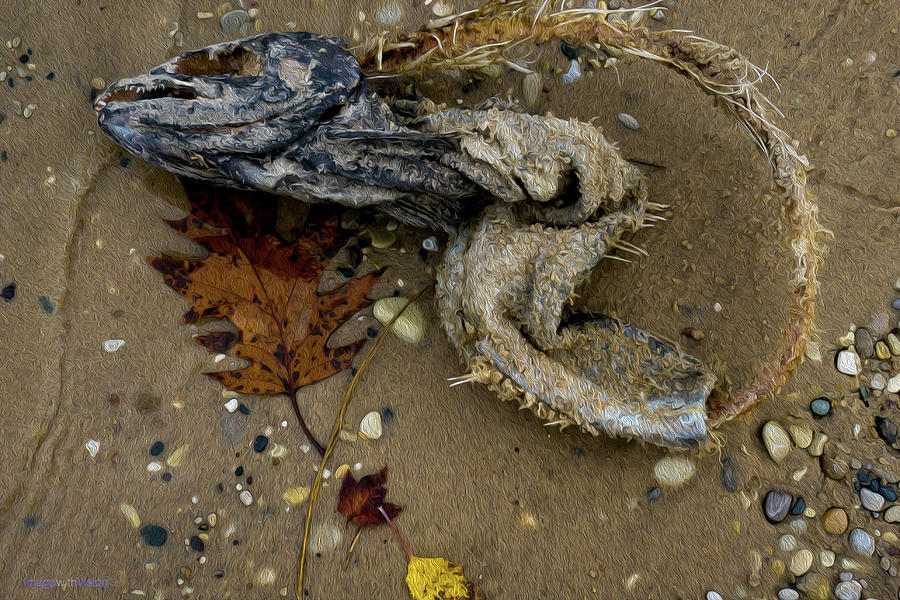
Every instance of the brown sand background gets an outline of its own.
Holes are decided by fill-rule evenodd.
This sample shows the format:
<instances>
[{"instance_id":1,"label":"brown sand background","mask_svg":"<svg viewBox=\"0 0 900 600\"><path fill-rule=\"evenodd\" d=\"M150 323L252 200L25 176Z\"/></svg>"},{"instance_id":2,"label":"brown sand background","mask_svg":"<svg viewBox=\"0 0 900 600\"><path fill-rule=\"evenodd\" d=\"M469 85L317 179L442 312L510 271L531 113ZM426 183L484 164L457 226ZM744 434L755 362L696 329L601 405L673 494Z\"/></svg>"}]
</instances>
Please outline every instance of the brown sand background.
<instances>
[{"instance_id":1,"label":"brown sand background","mask_svg":"<svg viewBox=\"0 0 900 600\"><path fill-rule=\"evenodd\" d=\"M301 511L284 512L283 489L312 482L316 457L297 450L304 440L285 399L250 399L244 434L234 448L221 441L222 387L200 375L213 361L177 321L186 307L143 259L165 249L192 250L163 223L179 193L174 180L137 162L104 171L80 203L69 186L96 125L88 100L93 76L108 82L149 69L174 53L225 39L216 20L198 20L197 10L216 10L213 2L165 0L66 2L8 0L0 9L1 41L18 36L34 51L35 81L0 86L0 147L10 158L0 165L0 280L19 284L16 300L0 305L0 432L0 598L121 597L178 598L178 568L189 565L196 598L276 598L284 586L292 594L303 519ZM498 402L482 388L447 388L445 378L462 372L428 301L429 334L420 348L390 338L363 381L347 415L354 424L368 411L390 406L396 415L381 441L338 446L331 466L360 461L365 473L389 465L389 499L406 507L397 523L416 553L460 561L489 598L699 598L709 588L733 598L735 584L750 589L749 598L771 598L787 579L768 568L784 529L769 525L756 500L748 510L721 485L719 455L698 457L695 477L651 504L645 496L662 449L546 429L530 415ZM652 256L626 266L603 267L585 291L584 302L674 339L685 325L702 328L707 338L685 347L707 360L726 363L732 379L743 382L780 337L789 258L765 163L743 131L688 83L654 64L618 65L564 87L557 78L534 110L596 119L627 156L667 166L650 175L655 200L672 203L673 219L636 239ZM784 122L814 166L809 187L820 203L823 224L835 233L822 271L818 326L824 349L831 350L850 323L865 324L889 313L893 281L899 276L897 142L884 132L898 126L898 12L891 1L758 2L693 0L678 3L666 23L736 47L772 72L782 87L769 95L786 113ZM779 398L721 430L748 497L787 481L819 512L852 496L848 485L825 481L812 458L796 450L780 468L766 457L757 433L766 418L809 421L807 401L821 392L849 392L854 385L831 368L829 352L824 364L804 363ZM364 532L348 566L343 563L352 528L336 548L310 558L309 598L404 598L405 557L385 527ZM370 33L376 4L263 0L260 15L266 30L302 29L350 37L353 27ZM350 374L344 373L304 391L300 401L312 429L324 437ZM408 291L425 278L415 251L425 234L409 230L386 256L388 283L403 277ZM853 441L854 402L825 429L860 458L876 459L881 448L867 428ZM187 442L191 450L168 484L146 470L148 447L159 438L167 453ZM105 577L110 586L102 592L26 590L23 578ZM161 548L149 548L117 509L120 502L133 503L143 520L166 526L170 540ZM201 564L182 541L196 531L192 519L215 511L219 518ZM288 453L278 466L248 446L269 425ZM336 485L323 489L316 523L344 530L335 511ZM520 76L508 73L501 85L486 84L461 97L469 105L492 93L519 90ZM897 587L873 560L866 575L877 598L896 597ZM847 541L828 537L813 519L803 544L843 552ZM233 470L240 463L253 477L254 506L239 503ZM762 586L751 590L747 583L753 550L765 556ZM415 28L431 9L409 0L400 26ZM614 115L627 111L642 123L637 133L623 129ZM38 105L34 116L25 121L11 106L14 100ZM137 410L142 393L162 400L154 412ZM555 45L538 56L564 69L565 62ZM123 349L109 355L100 346L108 338L126 339ZM799 485L789 481L789 472L806 465L811 471ZM276 571L274 584L259 586L257 577L264 567ZM169 33L177 20L184 38L177 50ZM102 444L95 459L83 447L91 437ZM111 391L125 397L118 409L106 402ZM40 308L41 294L57 308L51 316ZM869 518L851 510L851 525ZM19 55L2 48L9 64Z\"/></svg>"}]
</instances>

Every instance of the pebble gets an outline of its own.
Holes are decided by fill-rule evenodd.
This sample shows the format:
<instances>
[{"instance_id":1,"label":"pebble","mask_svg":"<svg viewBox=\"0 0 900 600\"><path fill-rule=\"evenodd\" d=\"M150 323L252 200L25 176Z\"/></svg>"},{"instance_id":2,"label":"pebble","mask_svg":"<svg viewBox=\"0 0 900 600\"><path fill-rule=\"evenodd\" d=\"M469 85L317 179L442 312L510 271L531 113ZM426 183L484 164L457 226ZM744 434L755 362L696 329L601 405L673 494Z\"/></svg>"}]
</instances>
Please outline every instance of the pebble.
<instances>
[{"instance_id":1,"label":"pebble","mask_svg":"<svg viewBox=\"0 0 900 600\"><path fill-rule=\"evenodd\" d=\"M255 452L260 453L264 451L268 445L269 439L264 435L257 435L254 439L252 447Z\"/></svg>"},{"instance_id":2,"label":"pebble","mask_svg":"<svg viewBox=\"0 0 900 600\"><path fill-rule=\"evenodd\" d=\"M167 530L163 527L151 524L148 524L141 529L141 534L144 540L148 545L157 547L162 545L166 542L168 535Z\"/></svg>"},{"instance_id":3,"label":"pebble","mask_svg":"<svg viewBox=\"0 0 900 600\"><path fill-rule=\"evenodd\" d=\"M822 456L826 444L829 438L827 435L822 432L817 432L813 437L813 439L808 449L809 455L816 457Z\"/></svg>"},{"instance_id":4,"label":"pebble","mask_svg":"<svg viewBox=\"0 0 900 600\"><path fill-rule=\"evenodd\" d=\"M155 457L160 455L164 450L164 443L160 441L156 441L151 447L149 451L150 455Z\"/></svg>"},{"instance_id":5,"label":"pebble","mask_svg":"<svg viewBox=\"0 0 900 600\"><path fill-rule=\"evenodd\" d=\"M202 539L195 535L189 539L189 546L194 550L198 552L203 552L205 545Z\"/></svg>"},{"instance_id":6,"label":"pebble","mask_svg":"<svg viewBox=\"0 0 900 600\"><path fill-rule=\"evenodd\" d=\"M830 413L832 407L831 400L821 397L811 401L810 406L810 410L816 417L824 417Z\"/></svg>"},{"instance_id":7,"label":"pebble","mask_svg":"<svg viewBox=\"0 0 900 600\"><path fill-rule=\"evenodd\" d=\"M694 474L695 470L694 465L691 460L683 456L666 456L657 461L654 465L653 470L654 477L658 481L660 485L667 487L675 487L679 486L689 479Z\"/></svg>"},{"instance_id":8,"label":"pebble","mask_svg":"<svg viewBox=\"0 0 900 600\"><path fill-rule=\"evenodd\" d=\"M889 333L886 337L886 341L892 354L896 356L900 356L900 337L893 333Z\"/></svg>"},{"instance_id":9,"label":"pebble","mask_svg":"<svg viewBox=\"0 0 900 600\"><path fill-rule=\"evenodd\" d=\"M368 440L378 440L382 435L383 431L381 414L377 411L371 411L365 415L361 421L358 434L361 439Z\"/></svg>"},{"instance_id":10,"label":"pebble","mask_svg":"<svg viewBox=\"0 0 900 600\"><path fill-rule=\"evenodd\" d=\"M221 30L227 35L234 35L241 31L242 26L249 21L249 15L245 10L237 9L229 11L222 15L220 22Z\"/></svg>"},{"instance_id":11,"label":"pebble","mask_svg":"<svg viewBox=\"0 0 900 600\"><path fill-rule=\"evenodd\" d=\"M795 550L797 546L796 536L790 534L786 534L779 538L779 546L781 550L785 552L789 552Z\"/></svg>"},{"instance_id":12,"label":"pebble","mask_svg":"<svg viewBox=\"0 0 900 600\"><path fill-rule=\"evenodd\" d=\"M540 73L534 71L525 76L522 81L522 85L523 99L527 107L530 107L534 105L538 97L543 86L543 81Z\"/></svg>"},{"instance_id":13,"label":"pebble","mask_svg":"<svg viewBox=\"0 0 900 600\"><path fill-rule=\"evenodd\" d=\"M582 72L579 64L577 60L571 60L569 69L562 77L563 83L567 84L571 84L573 83L582 77Z\"/></svg>"},{"instance_id":14,"label":"pebble","mask_svg":"<svg viewBox=\"0 0 900 600\"><path fill-rule=\"evenodd\" d=\"M879 436L883 440L890 445L895 443L898 438L898 427L891 419L878 416L875 418L876 430Z\"/></svg>"},{"instance_id":15,"label":"pebble","mask_svg":"<svg viewBox=\"0 0 900 600\"><path fill-rule=\"evenodd\" d=\"M887 382L886 386L886 390L891 393L896 393L900 392L900 372L890 378Z\"/></svg>"},{"instance_id":16,"label":"pebble","mask_svg":"<svg viewBox=\"0 0 900 600\"><path fill-rule=\"evenodd\" d=\"M895 505L890 507L885 511L884 516L884 520L889 523L895 523L900 522L900 505Z\"/></svg>"},{"instance_id":17,"label":"pebble","mask_svg":"<svg viewBox=\"0 0 900 600\"><path fill-rule=\"evenodd\" d=\"M791 588L784 588L779 591L777 595L779 600L799 600L799 592Z\"/></svg>"},{"instance_id":18,"label":"pebble","mask_svg":"<svg viewBox=\"0 0 900 600\"><path fill-rule=\"evenodd\" d=\"M880 494L875 492L868 488L861 488L859 493L862 506L872 512L877 512L881 510L885 503L885 498Z\"/></svg>"},{"instance_id":19,"label":"pebble","mask_svg":"<svg viewBox=\"0 0 900 600\"><path fill-rule=\"evenodd\" d=\"M388 229L377 228L369 231L372 247L379 249L385 249L390 247L396 240L396 234Z\"/></svg>"},{"instance_id":20,"label":"pebble","mask_svg":"<svg viewBox=\"0 0 900 600\"><path fill-rule=\"evenodd\" d=\"M854 333L854 345L859 356L863 358L870 358L873 354L875 341L868 329L864 327L859 327Z\"/></svg>"},{"instance_id":21,"label":"pebble","mask_svg":"<svg viewBox=\"0 0 900 600\"><path fill-rule=\"evenodd\" d=\"M103 348L106 352L111 353L118 351L125 343L125 341L121 339L108 339L103 342Z\"/></svg>"},{"instance_id":22,"label":"pebble","mask_svg":"<svg viewBox=\"0 0 900 600\"><path fill-rule=\"evenodd\" d=\"M91 457L95 457L98 452L100 447L100 443L96 440L90 439L85 443L85 447L91 456Z\"/></svg>"},{"instance_id":23,"label":"pebble","mask_svg":"<svg viewBox=\"0 0 900 600\"><path fill-rule=\"evenodd\" d=\"M422 248L427 251L432 252L436 252L439 247L438 241L436 236L429 236L422 241Z\"/></svg>"},{"instance_id":24,"label":"pebble","mask_svg":"<svg viewBox=\"0 0 900 600\"><path fill-rule=\"evenodd\" d=\"M395 0L387 0L378 10L375 14L374 17L377 22L383 25L394 26L403 18L403 9L399 2Z\"/></svg>"},{"instance_id":25,"label":"pebble","mask_svg":"<svg viewBox=\"0 0 900 600\"><path fill-rule=\"evenodd\" d=\"M843 508L837 507L831 507L823 514L822 521L822 525L826 532L832 535L840 535L844 533L848 526L848 517L846 512Z\"/></svg>"},{"instance_id":26,"label":"pebble","mask_svg":"<svg viewBox=\"0 0 900 600\"><path fill-rule=\"evenodd\" d=\"M791 495L781 490L770 490L767 494L764 501L764 509L766 516L771 522L776 523L781 522L787 515L791 506L793 499Z\"/></svg>"},{"instance_id":27,"label":"pebble","mask_svg":"<svg viewBox=\"0 0 900 600\"><path fill-rule=\"evenodd\" d=\"M847 461L839 457L835 457L829 454L823 454L821 461L822 470L829 479L836 480L841 480L846 477L849 471L849 465Z\"/></svg>"},{"instance_id":28,"label":"pebble","mask_svg":"<svg viewBox=\"0 0 900 600\"><path fill-rule=\"evenodd\" d=\"M796 586L800 591L804 593L809 600L829 600L831 588L828 581L823 575L813 572L804 575L797 581Z\"/></svg>"},{"instance_id":29,"label":"pebble","mask_svg":"<svg viewBox=\"0 0 900 600\"><path fill-rule=\"evenodd\" d=\"M891 307L896 310L900 310L900 298L895 298L891 303Z\"/></svg>"},{"instance_id":30,"label":"pebble","mask_svg":"<svg viewBox=\"0 0 900 600\"><path fill-rule=\"evenodd\" d=\"M120 503L119 507L121 512L128 520L135 529L140 528L141 524L140 518L136 510L132 505L125 503Z\"/></svg>"},{"instance_id":31,"label":"pebble","mask_svg":"<svg viewBox=\"0 0 900 600\"><path fill-rule=\"evenodd\" d=\"M729 491L733 492L737 490L739 483L739 475L736 463L732 458L726 457L723 462L721 476L724 487Z\"/></svg>"},{"instance_id":32,"label":"pebble","mask_svg":"<svg viewBox=\"0 0 900 600\"><path fill-rule=\"evenodd\" d=\"M862 587L859 582L850 580L852 581L841 581L835 586L834 593L835 597L839 600L859 600L862 592Z\"/></svg>"},{"instance_id":33,"label":"pebble","mask_svg":"<svg viewBox=\"0 0 900 600\"><path fill-rule=\"evenodd\" d=\"M884 375L881 373L876 373L871 377L870 385L873 390L884 390L886 386L886 381Z\"/></svg>"},{"instance_id":34,"label":"pebble","mask_svg":"<svg viewBox=\"0 0 900 600\"><path fill-rule=\"evenodd\" d=\"M260 585L270 585L275 581L276 577L276 572L271 567L266 567L260 571L258 577L258 581Z\"/></svg>"},{"instance_id":35,"label":"pebble","mask_svg":"<svg viewBox=\"0 0 900 600\"><path fill-rule=\"evenodd\" d=\"M851 549L861 556L870 556L874 553L875 547L874 538L866 531L860 528L855 528L850 532L849 541Z\"/></svg>"},{"instance_id":36,"label":"pebble","mask_svg":"<svg viewBox=\"0 0 900 600\"><path fill-rule=\"evenodd\" d=\"M802 549L793 555L790 562L789 569L794 575L798 577L803 575L811 568L814 556L811 551L807 549Z\"/></svg>"},{"instance_id":37,"label":"pebble","mask_svg":"<svg viewBox=\"0 0 900 600\"><path fill-rule=\"evenodd\" d=\"M820 552L820 561L824 567L829 568L833 566L835 562L836 555L833 551L829 550L824 550Z\"/></svg>"},{"instance_id":38,"label":"pebble","mask_svg":"<svg viewBox=\"0 0 900 600\"><path fill-rule=\"evenodd\" d=\"M246 506L250 506L253 501L253 496L249 490L244 490L240 492L239 497L242 503Z\"/></svg>"},{"instance_id":39,"label":"pebble","mask_svg":"<svg viewBox=\"0 0 900 600\"><path fill-rule=\"evenodd\" d=\"M843 350L837 354L836 361L836 367L838 371L844 374L852 376L858 375L861 369L861 364L859 356L852 350Z\"/></svg>"},{"instance_id":40,"label":"pebble","mask_svg":"<svg viewBox=\"0 0 900 600\"><path fill-rule=\"evenodd\" d=\"M803 497L801 496L796 499L790 511L791 515L797 516L805 512L806 507L806 503Z\"/></svg>"},{"instance_id":41,"label":"pebble","mask_svg":"<svg viewBox=\"0 0 900 600\"><path fill-rule=\"evenodd\" d=\"M883 360L888 360L891 356L891 352L889 348L886 343L882 341L878 341L875 345L875 354L878 359Z\"/></svg>"},{"instance_id":42,"label":"pebble","mask_svg":"<svg viewBox=\"0 0 900 600\"><path fill-rule=\"evenodd\" d=\"M707 600L724 600L722 596L718 592L714 591L711 590L706 593L705 598Z\"/></svg>"},{"instance_id":43,"label":"pebble","mask_svg":"<svg viewBox=\"0 0 900 600\"><path fill-rule=\"evenodd\" d=\"M791 438L796 446L802 449L808 448L812 440L813 431L805 425L790 425L789 428Z\"/></svg>"},{"instance_id":44,"label":"pebble","mask_svg":"<svg viewBox=\"0 0 900 600\"><path fill-rule=\"evenodd\" d=\"M819 363L822 361L821 350L819 343L815 341L811 341L807 343L806 348L804 352L806 357L811 360Z\"/></svg>"},{"instance_id":45,"label":"pebble","mask_svg":"<svg viewBox=\"0 0 900 600\"><path fill-rule=\"evenodd\" d=\"M299 507L307 498L310 492L310 488L306 486L298 486L296 487L289 488L282 494L282 498L289 504L295 508Z\"/></svg>"},{"instance_id":46,"label":"pebble","mask_svg":"<svg viewBox=\"0 0 900 600\"><path fill-rule=\"evenodd\" d=\"M426 325L424 316L415 301L399 316L390 330L401 339L409 343L414 344L421 342L425 335ZM399 296L379 299L374 305L373 312L376 319L383 325L387 324L407 302L406 298Z\"/></svg>"},{"instance_id":47,"label":"pebble","mask_svg":"<svg viewBox=\"0 0 900 600\"><path fill-rule=\"evenodd\" d=\"M176 468L180 466L189 449L189 444L183 444L174 450L166 460L166 464L171 467Z\"/></svg>"},{"instance_id":48,"label":"pebble","mask_svg":"<svg viewBox=\"0 0 900 600\"><path fill-rule=\"evenodd\" d=\"M228 413L233 413L237 410L239 402L238 402L237 398L232 398L224 404L224 407Z\"/></svg>"},{"instance_id":49,"label":"pebble","mask_svg":"<svg viewBox=\"0 0 900 600\"><path fill-rule=\"evenodd\" d=\"M770 456L778 465L785 460L791 450L791 442L787 434L781 425L774 421L769 421L764 425L762 433L763 441Z\"/></svg>"},{"instance_id":50,"label":"pebble","mask_svg":"<svg viewBox=\"0 0 900 600\"><path fill-rule=\"evenodd\" d=\"M163 469L162 468L162 464L157 461L151 461L147 466L147 470L150 472L158 472Z\"/></svg>"},{"instance_id":51,"label":"pebble","mask_svg":"<svg viewBox=\"0 0 900 600\"><path fill-rule=\"evenodd\" d=\"M631 130L638 130L640 126L638 121L632 116L628 114L623 112L618 114L618 120L627 128Z\"/></svg>"}]
</instances>

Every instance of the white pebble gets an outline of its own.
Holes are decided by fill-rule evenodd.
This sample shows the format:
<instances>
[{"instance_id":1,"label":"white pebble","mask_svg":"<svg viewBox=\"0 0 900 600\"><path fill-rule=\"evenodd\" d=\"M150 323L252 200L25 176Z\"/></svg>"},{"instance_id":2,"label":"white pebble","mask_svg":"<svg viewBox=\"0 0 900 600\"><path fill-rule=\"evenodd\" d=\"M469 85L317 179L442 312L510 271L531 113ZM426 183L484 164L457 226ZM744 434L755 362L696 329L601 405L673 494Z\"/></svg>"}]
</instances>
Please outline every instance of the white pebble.
<instances>
[{"instance_id":1,"label":"white pebble","mask_svg":"<svg viewBox=\"0 0 900 600\"><path fill-rule=\"evenodd\" d=\"M658 460L653 469L654 476L660 485L671 487L679 486L689 479L694 473L695 469L693 464L688 458L681 456L668 456Z\"/></svg>"},{"instance_id":2,"label":"white pebble","mask_svg":"<svg viewBox=\"0 0 900 600\"><path fill-rule=\"evenodd\" d=\"M418 303L414 302L408 306L392 325L391 332L408 343L417 344L424 338L426 330L425 317L419 308ZM401 309L407 302L406 298L398 296L383 298L377 301L372 309L375 317L382 325L386 325Z\"/></svg>"},{"instance_id":3,"label":"white pebble","mask_svg":"<svg viewBox=\"0 0 900 600\"><path fill-rule=\"evenodd\" d=\"M706 600L724 600L723 598L718 592L714 591L708 591L705 596Z\"/></svg>"},{"instance_id":4,"label":"white pebble","mask_svg":"<svg viewBox=\"0 0 900 600\"><path fill-rule=\"evenodd\" d=\"M618 118L621 123L627 128L631 130L638 130L640 126L638 121L632 116L628 114L623 112L618 114Z\"/></svg>"},{"instance_id":5,"label":"white pebble","mask_svg":"<svg viewBox=\"0 0 900 600\"><path fill-rule=\"evenodd\" d=\"M562 76L562 80L564 84L569 84L573 83L582 77L582 72L579 65L577 60L571 60L569 70Z\"/></svg>"},{"instance_id":6,"label":"white pebble","mask_svg":"<svg viewBox=\"0 0 900 600\"><path fill-rule=\"evenodd\" d=\"M829 550L824 550L820 552L820 561L824 567L829 568L833 566L835 562L836 555L833 551Z\"/></svg>"},{"instance_id":7,"label":"white pebble","mask_svg":"<svg viewBox=\"0 0 900 600\"><path fill-rule=\"evenodd\" d=\"M354 471L360 471L362 468L362 463L358 463L360 462L356 463L353 466Z\"/></svg>"},{"instance_id":8,"label":"white pebble","mask_svg":"<svg viewBox=\"0 0 900 600\"><path fill-rule=\"evenodd\" d=\"M799 600L799 593L795 590L791 588L784 588L778 591L778 600Z\"/></svg>"},{"instance_id":9,"label":"white pebble","mask_svg":"<svg viewBox=\"0 0 900 600\"><path fill-rule=\"evenodd\" d=\"M438 250L438 241L436 236L429 236L422 241L422 248L427 251L434 252Z\"/></svg>"},{"instance_id":10,"label":"white pebble","mask_svg":"<svg viewBox=\"0 0 900 600\"><path fill-rule=\"evenodd\" d=\"M779 540L779 546L781 550L787 552L792 551L796 549L797 543L796 539L793 535L789 534L784 534Z\"/></svg>"},{"instance_id":11,"label":"white pebble","mask_svg":"<svg viewBox=\"0 0 900 600\"><path fill-rule=\"evenodd\" d=\"M250 506L253 502L253 496L249 490L244 490L240 492L239 497L242 503L246 506Z\"/></svg>"},{"instance_id":12,"label":"white pebble","mask_svg":"<svg viewBox=\"0 0 900 600\"><path fill-rule=\"evenodd\" d=\"M881 495L868 488L861 488L859 493L862 506L868 510L873 512L877 512L881 510L885 503L885 498Z\"/></svg>"},{"instance_id":13,"label":"white pebble","mask_svg":"<svg viewBox=\"0 0 900 600\"><path fill-rule=\"evenodd\" d=\"M91 457L95 457L98 452L100 447L100 443L95 440L91 439L86 442L85 446Z\"/></svg>"},{"instance_id":14,"label":"white pebble","mask_svg":"<svg viewBox=\"0 0 900 600\"><path fill-rule=\"evenodd\" d=\"M822 360L821 351L819 343L815 341L809 341L807 345L805 352L806 357L811 360L817 362L821 362Z\"/></svg>"},{"instance_id":15,"label":"white pebble","mask_svg":"<svg viewBox=\"0 0 900 600\"><path fill-rule=\"evenodd\" d=\"M301 452L305 454L309 452L311 448L309 444L303 443L300 447Z\"/></svg>"},{"instance_id":16,"label":"white pebble","mask_svg":"<svg viewBox=\"0 0 900 600\"><path fill-rule=\"evenodd\" d=\"M147 465L147 470L150 472L157 472L161 470L162 468L162 464L157 461L153 461Z\"/></svg>"},{"instance_id":17,"label":"white pebble","mask_svg":"<svg viewBox=\"0 0 900 600\"><path fill-rule=\"evenodd\" d=\"M259 584L264 585L268 585L274 582L276 578L276 572L271 568L268 567L261 570L258 577Z\"/></svg>"},{"instance_id":18,"label":"white pebble","mask_svg":"<svg viewBox=\"0 0 900 600\"><path fill-rule=\"evenodd\" d=\"M225 409L229 413L233 413L237 410L239 403L237 398L233 398L224 404Z\"/></svg>"},{"instance_id":19,"label":"white pebble","mask_svg":"<svg viewBox=\"0 0 900 600\"><path fill-rule=\"evenodd\" d=\"M900 372L889 379L886 386L886 390L891 393L896 393L900 392Z\"/></svg>"},{"instance_id":20,"label":"white pebble","mask_svg":"<svg viewBox=\"0 0 900 600\"><path fill-rule=\"evenodd\" d=\"M380 413L376 411L371 411L364 416L360 424L358 435L365 440L376 440L380 438L383 432L382 421Z\"/></svg>"},{"instance_id":21,"label":"white pebble","mask_svg":"<svg viewBox=\"0 0 900 600\"><path fill-rule=\"evenodd\" d=\"M861 369L861 363L858 355L853 350L844 350L838 353L836 361L836 366L838 371L844 374L852 376L858 375Z\"/></svg>"},{"instance_id":22,"label":"white pebble","mask_svg":"<svg viewBox=\"0 0 900 600\"><path fill-rule=\"evenodd\" d=\"M874 553L875 547L874 537L866 531L860 528L855 528L850 533L849 538L850 546L857 554L864 556L870 556Z\"/></svg>"},{"instance_id":23,"label":"white pebble","mask_svg":"<svg viewBox=\"0 0 900 600\"><path fill-rule=\"evenodd\" d=\"M121 339L110 339L103 342L103 348L106 352L110 353L115 352L121 348L125 343L125 341Z\"/></svg>"},{"instance_id":24,"label":"white pebble","mask_svg":"<svg viewBox=\"0 0 900 600\"><path fill-rule=\"evenodd\" d=\"M839 600L859 600L862 592L862 587L859 582L850 580L852 581L841 581L835 586L834 593L835 597Z\"/></svg>"}]
</instances>

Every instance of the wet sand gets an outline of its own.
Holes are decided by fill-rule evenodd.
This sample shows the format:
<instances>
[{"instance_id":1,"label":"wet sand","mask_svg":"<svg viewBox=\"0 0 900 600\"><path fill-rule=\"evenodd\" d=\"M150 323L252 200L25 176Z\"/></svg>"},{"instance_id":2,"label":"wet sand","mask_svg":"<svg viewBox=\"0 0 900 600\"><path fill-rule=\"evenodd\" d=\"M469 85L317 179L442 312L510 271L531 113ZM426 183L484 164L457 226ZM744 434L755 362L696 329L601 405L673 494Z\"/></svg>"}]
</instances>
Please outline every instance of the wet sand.
<instances>
[{"instance_id":1,"label":"wet sand","mask_svg":"<svg viewBox=\"0 0 900 600\"><path fill-rule=\"evenodd\" d=\"M15 299L0 303L2 430L0 461L0 596L12 598L92 596L178 598L188 586L196 598L276 598L284 587L292 595L304 516L280 499L285 488L312 483L316 456L298 449L304 441L287 399L250 398L250 415L225 413L221 386L200 374L214 363L178 321L186 306L144 259L163 250L194 251L161 220L178 215L179 187L174 179L135 160L103 170L86 196L72 189L85 167L79 159L99 134L89 100L92 78L110 81L145 71L178 52L226 39L216 19L197 19L197 11L215 11L215 5L171 0L98 3L10 2L2 8L2 41L21 36L19 49L2 51L7 65L31 47L32 79L0 84L1 207L0 285L17 282ZM390 338L366 375L348 413L348 423L388 406L396 416L379 441L339 445L331 465L362 463L362 474L389 466L388 499L405 507L397 523L415 553L459 561L488 598L699 598L712 588L727 597L770 598L791 579L771 567L791 557L777 547L788 526L767 523L761 498L771 487L786 486L820 514L831 505L849 507L851 527L898 531L856 509L852 480L828 481L814 458L796 448L781 466L768 458L758 433L768 419L808 424L827 433L845 457L876 462L898 474L900 465L871 429L873 413L856 398L857 383L832 368L833 351L850 324L896 328L898 314L889 307L900 272L898 142L885 131L898 128L898 17L890 2L755 3L680 1L664 23L731 45L770 70L782 88L769 93L785 114L784 125L811 161L810 190L819 202L823 224L834 233L822 271L817 323L824 363L805 362L776 399L720 429L726 440L721 454L692 457L698 472L684 485L651 502L652 467L664 450L551 429L478 387L447 388L446 378L462 371L428 300L429 333L418 348ZM656 65L637 63L589 74L572 87L555 82L533 110L587 119L595 118L626 156L666 167L648 172L654 200L671 204L672 219L635 240L652 253L630 265L603 266L581 295L585 308L608 311L672 339L687 325L703 330L704 340L683 343L691 353L726 368L731 380L744 382L780 338L790 259L766 164L745 132L688 83ZM333 483L322 490L316 524L323 532L341 531L341 541L310 556L309 598L405 598L405 557L386 527L365 531L345 565L353 528L343 528ZM263 30L301 29L345 36L371 33L374 9L362 3L261 1ZM384 295L399 278L409 291L428 280L416 253L425 232L404 230L400 242L385 252ZM350 375L344 373L302 391L300 402L310 427L324 436ZM519 92L520 76L508 74L460 96L457 81L425 85L436 97L473 104L492 93ZM106 578L109 586L99 591L50 591L23 587L24 578ZM895 598L899 581L882 570L876 557L858 560L871 597ZM183 443L191 447L167 483L146 469L154 441L165 442L164 459ZM799 540L803 547L848 555L846 536L829 536L813 517ZM133 504L142 520L168 529L166 545L150 548L119 510L119 503ZM268 426L288 452L278 465L249 446ZM193 519L214 512L218 517L201 556L182 542L198 532ZM807 402L824 393L837 402L834 419L812 422ZM727 456L739 466L739 489L752 503L722 487L720 462ZM404 2L403 27L415 28L431 11L420 3ZM537 55L564 70L565 58L550 44ZM626 131L615 118L620 111L635 116L642 128ZM247 508L238 500L237 482L251 489L256 502ZM758 586L752 588L753 552L764 559ZM872 404L895 417L897 395ZM37 105L29 120L15 113L15 101ZM816 561L814 569L836 583L839 566L824 568ZM115 354L102 350L106 339L126 340ZM191 568L190 581L177 586L181 567ZM95 458L84 447L91 438L101 444ZM790 474L805 466L809 472L797 483ZM224 442L223 427L238 441Z\"/></svg>"}]
</instances>

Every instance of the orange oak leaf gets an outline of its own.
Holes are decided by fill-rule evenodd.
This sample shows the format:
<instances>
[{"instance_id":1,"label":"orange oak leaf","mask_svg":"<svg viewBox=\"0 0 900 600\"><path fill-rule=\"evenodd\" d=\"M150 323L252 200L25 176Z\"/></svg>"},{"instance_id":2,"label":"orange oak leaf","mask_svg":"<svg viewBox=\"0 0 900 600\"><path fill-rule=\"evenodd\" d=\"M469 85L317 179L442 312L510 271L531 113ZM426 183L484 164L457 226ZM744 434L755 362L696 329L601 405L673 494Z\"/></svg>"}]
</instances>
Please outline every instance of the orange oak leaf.
<instances>
[{"instance_id":1,"label":"orange oak leaf","mask_svg":"<svg viewBox=\"0 0 900 600\"><path fill-rule=\"evenodd\" d=\"M400 506L383 502L387 491L384 487L387 471L385 467L377 473L365 476L357 482L350 472L345 475L339 494L338 511L345 516L347 524L351 522L360 527L384 523L385 521L378 509L380 505L392 520L403 510Z\"/></svg>"},{"instance_id":2,"label":"orange oak leaf","mask_svg":"<svg viewBox=\"0 0 900 600\"><path fill-rule=\"evenodd\" d=\"M297 406L296 393L300 388L348 368L364 340L331 349L327 345L329 336L349 317L372 302L366 297L381 271L353 277L331 292L318 294L319 280L330 259L344 246L351 235L340 227L337 214L326 205L314 205L300 234L293 242L284 241L276 232L277 198L264 194L223 189L185 182L191 207L189 217L168 222L179 234L204 246L209 252L205 258L182 258L167 254L148 258L148 262L163 274L166 284L190 301L190 307L181 320L186 325L205 319L226 319L237 331L219 331L195 338L211 351L250 361L247 367L207 374L235 392L264 395L289 395L302 428L319 451L323 449L308 430Z\"/></svg>"}]
</instances>

